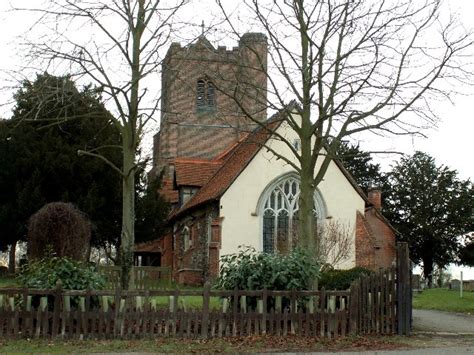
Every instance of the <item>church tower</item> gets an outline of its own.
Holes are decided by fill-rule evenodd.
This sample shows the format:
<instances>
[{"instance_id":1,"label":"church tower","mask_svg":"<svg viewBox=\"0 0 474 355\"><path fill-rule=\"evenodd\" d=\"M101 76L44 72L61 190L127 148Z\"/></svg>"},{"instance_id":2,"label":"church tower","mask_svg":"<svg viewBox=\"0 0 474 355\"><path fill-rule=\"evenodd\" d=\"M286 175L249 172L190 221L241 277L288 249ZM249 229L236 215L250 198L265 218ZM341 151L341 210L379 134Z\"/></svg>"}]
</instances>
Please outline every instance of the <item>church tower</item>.
<instances>
[{"instance_id":1,"label":"church tower","mask_svg":"<svg viewBox=\"0 0 474 355\"><path fill-rule=\"evenodd\" d=\"M237 46L230 50L222 46L215 48L204 36L200 36L195 43L183 48L178 42L171 45L164 60L162 71L162 97L160 131L154 136L153 163L152 175L159 173L164 167L168 171L167 175L172 173L174 159L181 158L211 160L240 139L246 133L257 126L248 118L248 114L262 122L266 119L267 59L267 37L260 33L246 33L241 38Z\"/></svg>"}]
</instances>

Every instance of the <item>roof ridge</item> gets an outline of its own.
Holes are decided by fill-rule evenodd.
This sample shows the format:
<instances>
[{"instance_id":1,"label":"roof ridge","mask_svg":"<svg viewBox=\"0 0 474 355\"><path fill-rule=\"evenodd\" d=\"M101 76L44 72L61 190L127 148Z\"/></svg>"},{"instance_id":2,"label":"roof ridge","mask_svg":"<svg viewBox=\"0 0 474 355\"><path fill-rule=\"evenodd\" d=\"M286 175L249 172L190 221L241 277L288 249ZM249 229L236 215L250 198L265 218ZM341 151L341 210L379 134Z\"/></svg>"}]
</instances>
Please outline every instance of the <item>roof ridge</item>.
<instances>
[{"instance_id":1,"label":"roof ridge","mask_svg":"<svg viewBox=\"0 0 474 355\"><path fill-rule=\"evenodd\" d=\"M254 133L252 132L254 131L246 133L243 137L239 139L235 142L228 146L228 148L227 148L216 156L213 160L216 161L221 161L225 156L231 152L251 134Z\"/></svg>"}]
</instances>

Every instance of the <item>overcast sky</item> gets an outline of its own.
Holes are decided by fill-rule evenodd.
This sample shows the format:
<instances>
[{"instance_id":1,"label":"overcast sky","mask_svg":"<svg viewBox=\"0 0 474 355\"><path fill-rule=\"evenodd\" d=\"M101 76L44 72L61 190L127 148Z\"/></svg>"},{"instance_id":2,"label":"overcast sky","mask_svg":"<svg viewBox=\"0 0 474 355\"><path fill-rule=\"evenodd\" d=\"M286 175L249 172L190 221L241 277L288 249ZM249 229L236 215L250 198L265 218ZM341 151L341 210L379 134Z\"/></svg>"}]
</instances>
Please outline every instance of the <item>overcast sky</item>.
<instances>
[{"instance_id":1,"label":"overcast sky","mask_svg":"<svg viewBox=\"0 0 474 355\"><path fill-rule=\"evenodd\" d=\"M472 104L474 100L474 88L466 88L463 96L459 95L454 98L454 105L447 101L434 103L434 107L442 119L438 127L424 132L427 138L420 138L416 137L374 139L373 136L362 137L362 147L367 150L380 150L387 149L411 153L415 150L425 151L435 157L436 161L457 170L462 178L474 178L473 144L474 118ZM0 0L0 46L1 50L0 67L0 117L9 117L11 108L8 102L13 92L17 77L11 77L8 72L15 69L22 61L22 54L18 47L18 36L28 30L33 23L35 17L26 13L16 13L6 12L10 2L18 7L36 4L41 5L44 0ZM468 0L450 0L444 2L445 9L458 14L464 26L468 29L474 28L474 1ZM200 16L196 11L197 7L202 9L202 1L196 1L188 7L189 18L195 22L188 32L195 34L202 20L211 21L207 18L209 11L204 11L207 15ZM399 157L395 155L384 155L375 157L382 165L384 169L388 169L393 160ZM149 132L150 137L158 128L155 124ZM150 152L152 147L147 147L146 151ZM232 42L224 44L231 46ZM151 141L148 137L147 142Z\"/></svg>"}]
</instances>

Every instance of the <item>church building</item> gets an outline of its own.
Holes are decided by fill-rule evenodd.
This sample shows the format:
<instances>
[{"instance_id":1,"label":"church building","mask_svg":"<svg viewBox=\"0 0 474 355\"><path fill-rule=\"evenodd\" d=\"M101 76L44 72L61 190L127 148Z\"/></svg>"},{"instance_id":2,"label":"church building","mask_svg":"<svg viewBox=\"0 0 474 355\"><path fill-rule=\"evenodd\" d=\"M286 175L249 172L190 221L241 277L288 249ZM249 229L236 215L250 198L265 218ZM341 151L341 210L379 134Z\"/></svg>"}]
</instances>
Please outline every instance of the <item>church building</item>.
<instances>
[{"instance_id":1,"label":"church building","mask_svg":"<svg viewBox=\"0 0 474 355\"><path fill-rule=\"evenodd\" d=\"M158 265L171 267L174 280L186 284L199 284L218 275L220 256L237 252L240 245L251 246L258 251L272 253L285 253L298 243L298 220L299 178L290 165L277 158L264 147L269 147L288 157L292 156L290 149L269 132L276 131L295 143L297 150L298 138L278 113L267 119L266 103L266 76L259 68L266 66L267 50L266 36L259 33L247 33L242 36L237 46L231 49L220 46L216 48L203 36L191 45L183 47L176 42L170 46L163 65L162 78L163 95L160 130L155 136L152 176L163 174L162 193L173 206L169 217L167 233L154 241L136 246L136 261L142 264L153 254ZM348 268L362 266L373 269L390 266L395 258L395 231L381 213L381 191L374 189L366 196L339 161L332 161L323 180L318 186L314 198L314 212L318 226L343 234L344 246L331 246L326 252L328 259L337 268ZM244 113L250 113L262 123L251 122Z\"/></svg>"}]
</instances>

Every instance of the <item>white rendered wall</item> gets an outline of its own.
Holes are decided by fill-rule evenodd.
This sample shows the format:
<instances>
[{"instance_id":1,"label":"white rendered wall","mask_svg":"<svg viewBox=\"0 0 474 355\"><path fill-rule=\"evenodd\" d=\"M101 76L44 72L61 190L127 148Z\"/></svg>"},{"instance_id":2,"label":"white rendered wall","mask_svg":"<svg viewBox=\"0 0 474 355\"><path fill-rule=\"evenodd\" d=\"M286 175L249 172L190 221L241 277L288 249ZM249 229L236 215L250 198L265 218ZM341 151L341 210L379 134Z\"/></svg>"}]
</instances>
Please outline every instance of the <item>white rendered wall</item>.
<instances>
[{"instance_id":1,"label":"white rendered wall","mask_svg":"<svg viewBox=\"0 0 474 355\"><path fill-rule=\"evenodd\" d=\"M261 226L262 221L261 214L257 209L259 198L269 183L281 176L294 171L291 166L287 164L281 159L277 160L271 153L262 148L220 199L220 216L224 217L222 223L222 246L220 256L237 252L240 244L254 247L257 251L262 251L263 245ZM333 220L346 225L353 233L352 249L348 260L336 266L340 268L349 268L355 266L355 233L356 211L364 212L365 203L361 196L354 189L335 163L331 162L324 179L318 186L326 205L327 216ZM287 157L293 155L288 147L281 141L273 140L269 143L277 152L284 152ZM291 141L293 137L297 138L296 134L289 128L283 124L278 131Z\"/></svg>"}]
</instances>

